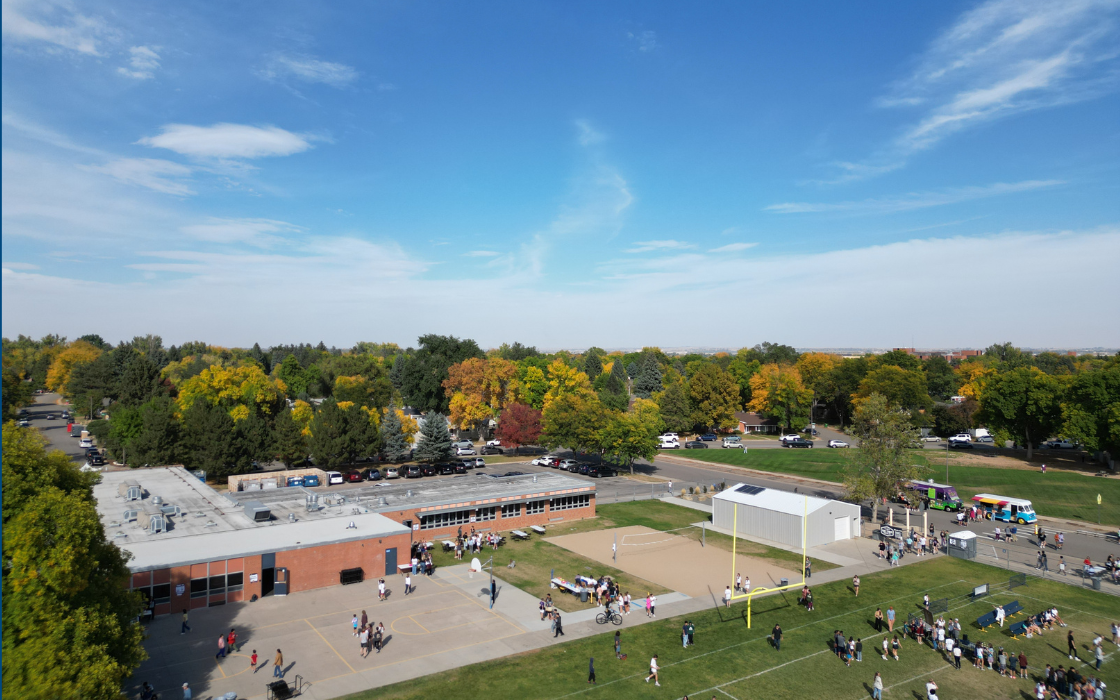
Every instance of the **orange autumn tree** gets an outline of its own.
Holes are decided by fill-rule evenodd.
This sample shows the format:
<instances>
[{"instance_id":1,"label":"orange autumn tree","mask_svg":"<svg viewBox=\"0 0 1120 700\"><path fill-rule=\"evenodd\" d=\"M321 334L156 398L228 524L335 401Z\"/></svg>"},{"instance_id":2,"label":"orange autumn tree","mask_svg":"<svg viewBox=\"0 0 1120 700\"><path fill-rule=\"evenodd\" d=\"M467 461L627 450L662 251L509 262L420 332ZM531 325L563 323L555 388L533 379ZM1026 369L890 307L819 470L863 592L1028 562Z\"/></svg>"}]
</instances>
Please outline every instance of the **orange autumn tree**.
<instances>
[{"instance_id":1,"label":"orange autumn tree","mask_svg":"<svg viewBox=\"0 0 1120 700\"><path fill-rule=\"evenodd\" d=\"M461 429L470 430L499 415L504 408L514 402L519 397L518 369L516 363L497 357L487 358L471 358L450 367L448 371L448 378L443 383L444 390L452 393L450 401L450 421Z\"/></svg>"}]
</instances>

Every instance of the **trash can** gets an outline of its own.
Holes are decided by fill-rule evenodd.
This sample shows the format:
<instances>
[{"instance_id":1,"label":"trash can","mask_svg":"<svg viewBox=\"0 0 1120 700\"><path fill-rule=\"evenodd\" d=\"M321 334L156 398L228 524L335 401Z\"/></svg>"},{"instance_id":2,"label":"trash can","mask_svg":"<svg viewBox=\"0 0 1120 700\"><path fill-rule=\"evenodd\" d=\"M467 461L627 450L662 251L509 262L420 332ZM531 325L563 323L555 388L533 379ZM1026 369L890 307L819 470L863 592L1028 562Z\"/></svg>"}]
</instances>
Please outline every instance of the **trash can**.
<instances>
[{"instance_id":1,"label":"trash can","mask_svg":"<svg viewBox=\"0 0 1120 700\"><path fill-rule=\"evenodd\" d=\"M580 589L580 596L581 602L585 603L588 602L588 590L585 586ZM1099 587L1099 581L1098 583L1098 589Z\"/></svg>"},{"instance_id":2,"label":"trash can","mask_svg":"<svg viewBox=\"0 0 1120 700\"><path fill-rule=\"evenodd\" d=\"M1095 577L1091 577L1091 582L1093 590L1101 590L1101 577L1097 576L1093 576Z\"/></svg>"}]
</instances>

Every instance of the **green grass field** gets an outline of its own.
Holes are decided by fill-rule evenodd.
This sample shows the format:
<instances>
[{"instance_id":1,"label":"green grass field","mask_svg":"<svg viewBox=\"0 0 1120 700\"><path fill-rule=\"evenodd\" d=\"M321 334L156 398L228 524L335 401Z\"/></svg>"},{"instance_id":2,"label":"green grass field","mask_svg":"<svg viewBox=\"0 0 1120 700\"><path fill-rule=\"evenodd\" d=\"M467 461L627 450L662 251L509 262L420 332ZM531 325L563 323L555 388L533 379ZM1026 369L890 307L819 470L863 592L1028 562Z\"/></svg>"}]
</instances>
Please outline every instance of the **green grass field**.
<instances>
[{"instance_id":1,"label":"green grass field","mask_svg":"<svg viewBox=\"0 0 1120 700\"><path fill-rule=\"evenodd\" d=\"M1065 633L1072 630L1083 657L1088 658L1088 644L1096 633L1110 639L1109 624L1120 618L1120 598L1055 582L1029 578L1028 584L1008 593L1006 571L980 564L942 557L864 577L858 599L845 581L814 587L816 610L809 614L792 595L766 597L755 602L752 629L746 627L745 604L707 610L690 616L696 627L695 646L683 649L679 640L683 618L672 618L622 630L622 644L628 660L615 660L612 649L614 628L594 636L488 662L468 666L349 696L354 700L378 698L426 700L433 697L515 698L519 700L574 698L733 698L835 698L853 700L870 697L870 685L877 670L883 676L886 698L925 698L924 684L930 677L939 684L941 698L1019 699L1032 697L1033 681L1004 678L966 663L957 671L938 652L911 639L902 640L900 661L883 661L875 651L882 639L871 626L875 608L893 606L902 620L919 609L922 593L948 598L951 615L960 619L970 638L1004 646L1009 653L1025 652L1033 677L1047 665L1067 665ZM992 609L994 603L1019 600L1031 613L1056 604L1070 628L1056 628L1032 639L1014 640L997 626L981 632L972 621ZM847 667L830 652L829 642L836 629L864 640L863 662ZM1113 689L1120 687L1120 653L1106 640L1107 660L1099 673L1079 664L1082 673L1100 676ZM662 688L644 681L650 656L659 655ZM972 602L966 596L973 586L991 582L994 595ZM780 652L770 646L766 638L776 622L785 630ZM588 658L595 657L598 685L587 685Z\"/></svg>"},{"instance_id":2,"label":"green grass field","mask_svg":"<svg viewBox=\"0 0 1120 700\"><path fill-rule=\"evenodd\" d=\"M975 493L986 492L1032 500L1038 514L1054 517L1067 518L1095 523L1098 518L1097 494L1102 494L1101 523L1120 527L1120 480L1093 476L1071 471L1051 470L1044 474L1037 470L956 465L949 463L949 483L956 487L962 499L969 500ZM847 451L822 449L766 449L747 452L724 450L694 451L685 456L698 460L842 483L841 471L845 463ZM926 477L940 482L945 479L945 459L923 451L913 451L915 463L930 467Z\"/></svg>"}]
</instances>

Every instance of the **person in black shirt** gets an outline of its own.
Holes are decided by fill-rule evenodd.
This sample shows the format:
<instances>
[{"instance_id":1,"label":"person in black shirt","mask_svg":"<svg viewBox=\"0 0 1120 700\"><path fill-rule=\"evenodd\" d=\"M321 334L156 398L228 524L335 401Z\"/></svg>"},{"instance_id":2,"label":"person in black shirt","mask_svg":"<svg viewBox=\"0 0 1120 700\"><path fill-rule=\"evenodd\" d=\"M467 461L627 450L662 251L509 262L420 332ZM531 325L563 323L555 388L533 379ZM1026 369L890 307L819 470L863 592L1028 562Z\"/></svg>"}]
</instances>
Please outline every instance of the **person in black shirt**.
<instances>
[{"instance_id":1,"label":"person in black shirt","mask_svg":"<svg viewBox=\"0 0 1120 700\"><path fill-rule=\"evenodd\" d=\"M782 631L780 625L776 624L772 631L771 637L773 641L774 646L777 651L780 651L780 647L782 635Z\"/></svg>"}]
</instances>

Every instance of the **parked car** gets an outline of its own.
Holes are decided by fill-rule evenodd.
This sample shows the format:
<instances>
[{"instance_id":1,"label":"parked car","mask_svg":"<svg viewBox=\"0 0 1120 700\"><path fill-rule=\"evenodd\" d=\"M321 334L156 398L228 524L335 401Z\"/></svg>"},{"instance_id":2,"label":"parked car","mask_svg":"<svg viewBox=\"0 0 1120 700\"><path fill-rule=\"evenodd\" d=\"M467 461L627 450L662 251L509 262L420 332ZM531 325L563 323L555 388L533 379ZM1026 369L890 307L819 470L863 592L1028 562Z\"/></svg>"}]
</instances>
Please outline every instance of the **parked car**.
<instances>
[{"instance_id":1,"label":"parked car","mask_svg":"<svg viewBox=\"0 0 1120 700\"><path fill-rule=\"evenodd\" d=\"M972 436L967 433L959 433L949 438L948 441L951 445L958 443L972 443Z\"/></svg>"},{"instance_id":2,"label":"parked car","mask_svg":"<svg viewBox=\"0 0 1120 700\"><path fill-rule=\"evenodd\" d=\"M379 481L382 479L382 475L379 469L373 468L363 470L362 474L366 481Z\"/></svg>"},{"instance_id":3,"label":"parked car","mask_svg":"<svg viewBox=\"0 0 1120 700\"><path fill-rule=\"evenodd\" d=\"M48 413L46 418L48 419L46 420L54 420L57 418L56 414L52 413Z\"/></svg>"},{"instance_id":4,"label":"parked car","mask_svg":"<svg viewBox=\"0 0 1120 700\"><path fill-rule=\"evenodd\" d=\"M407 465L404 467L405 471L405 478L421 478L423 475L421 466L412 464L414 465Z\"/></svg>"},{"instance_id":5,"label":"parked car","mask_svg":"<svg viewBox=\"0 0 1120 700\"><path fill-rule=\"evenodd\" d=\"M833 439L828 441L827 447L832 448L846 448L850 447L848 443L844 441L836 439Z\"/></svg>"},{"instance_id":6,"label":"parked car","mask_svg":"<svg viewBox=\"0 0 1120 700\"><path fill-rule=\"evenodd\" d=\"M436 465L440 475L452 475L456 472L453 464L449 462L443 462Z\"/></svg>"},{"instance_id":7,"label":"parked car","mask_svg":"<svg viewBox=\"0 0 1120 700\"><path fill-rule=\"evenodd\" d=\"M604 465L595 465L589 470L587 475L594 478L609 477L617 476L617 472L614 468Z\"/></svg>"},{"instance_id":8,"label":"parked car","mask_svg":"<svg viewBox=\"0 0 1120 700\"><path fill-rule=\"evenodd\" d=\"M18 421L19 428L20 427L29 427L30 425L29 421L26 419L22 419Z\"/></svg>"},{"instance_id":9,"label":"parked car","mask_svg":"<svg viewBox=\"0 0 1120 700\"><path fill-rule=\"evenodd\" d=\"M477 454L475 450L472 445L471 447L456 447L456 454L460 456L467 455L472 455Z\"/></svg>"},{"instance_id":10,"label":"parked car","mask_svg":"<svg viewBox=\"0 0 1120 700\"><path fill-rule=\"evenodd\" d=\"M558 465L558 469L565 471L570 471L574 466L579 465L577 461L573 459L565 459L560 461Z\"/></svg>"},{"instance_id":11,"label":"parked car","mask_svg":"<svg viewBox=\"0 0 1120 700\"><path fill-rule=\"evenodd\" d=\"M465 469L473 469L475 466L475 458L466 458L464 459L458 460L458 463L462 464Z\"/></svg>"},{"instance_id":12,"label":"parked car","mask_svg":"<svg viewBox=\"0 0 1120 700\"><path fill-rule=\"evenodd\" d=\"M457 448L473 448L473 443L468 440L460 440L452 442L452 447Z\"/></svg>"},{"instance_id":13,"label":"parked car","mask_svg":"<svg viewBox=\"0 0 1120 700\"><path fill-rule=\"evenodd\" d=\"M977 436L976 441L977 443L988 444L994 444L994 438L990 435Z\"/></svg>"},{"instance_id":14,"label":"parked car","mask_svg":"<svg viewBox=\"0 0 1120 700\"><path fill-rule=\"evenodd\" d=\"M699 439L706 442L710 441L713 442L717 440L717 435L713 433L707 433L700 436Z\"/></svg>"},{"instance_id":15,"label":"parked car","mask_svg":"<svg viewBox=\"0 0 1120 700\"><path fill-rule=\"evenodd\" d=\"M421 473L424 477L435 476L439 474L438 469L434 466L429 464L425 464L420 466Z\"/></svg>"},{"instance_id":16,"label":"parked car","mask_svg":"<svg viewBox=\"0 0 1120 700\"><path fill-rule=\"evenodd\" d=\"M475 468L483 468L487 466L485 460L481 457L477 457L474 461Z\"/></svg>"},{"instance_id":17,"label":"parked car","mask_svg":"<svg viewBox=\"0 0 1120 700\"><path fill-rule=\"evenodd\" d=\"M735 435L733 436L728 436L723 438L721 443L723 448L740 448L742 445L740 436Z\"/></svg>"},{"instance_id":18,"label":"parked car","mask_svg":"<svg viewBox=\"0 0 1120 700\"><path fill-rule=\"evenodd\" d=\"M971 442L963 441L953 441L951 440L948 445L949 448L954 449L975 449Z\"/></svg>"},{"instance_id":19,"label":"parked car","mask_svg":"<svg viewBox=\"0 0 1120 700\"><path fill-rule=\"evenodd\" d=\"M362 478L360 472L356 470L348 470L344 475L346 482L351 483L357 483L362 481Z\"/></svg>"},{"instance_id":20,"label":"parked car","mask_svg":"<svg viewBox=\"0 0 1120 700\"><path fill-rule=\"evenodd\" d=\"M63 411L61 414L62 419L67 420L71 419L71 415L69 411Z\"/></svg>"},{"instance_id":21,"label":"parked car","mask_svg":"<svg viewBox=\"0 0 1120 700\"><path fill-rule=\"evenodd\" d=\"M684 445L684 449L707 449L707 445L704 441L700 440L695 440L691 441L687 441Z\"/></svg>"},{"instance_id":22,"label":"parked car","mask_svg":"<svg viewBox=\"0 0 1120 700\"><path fill-rule=\"evenodd\" d=\"M782 446L789 448L813 448L813 442L799 437L795 439L783 441Z\"/></svg>"},{"instance_id":23,"label":"parked car","mask_svg":"<svg viewBox=\"0 0 1120 700\"><path fill-rule=\"evenodd\" d=\"M339 485L344 483L344 479L342 473L337 471L327 471L327 486Z\"/></svg>"},{"instance_id":24,"label":"parked car","mask_svg":"<svg viewBox=\"0 0 1120 700\"><path fill-rule=\"evenodd\" d=\"M385 471L384 478L389 479L395 479L400 477L398 468L388 467Z\"/></svg>"},{"instance_id":25,"label":"parked car","mask_svg":"<svg viewBox=\"0 0 1120 700\"><path fill-rule=\"evenodd\" d=\"M99 467L104 465L104 460L101 454L96 452L92 452L87 455L87 462L95 467Z\"/></svg>"},{"instance_id":26,"label":"parked car","mask_svg":"<svg viewBox=\"0 0 1120 700\"><path fill-rule=\"evenodd\" d=\"M486 446L499 446L502 444L501 443L500 439L492 439L487 441Z\"/></svg>"},{"instance_id":27,"label":"parked car","mask_svg":"<svg viewBox=\"0 0 1120 700\"><path fill-rule=\"evenodd\" d=\"M1043 442L1040 446L1040 448L1051 449L1076 449L1077 445L1068 439L1053 439Z\"/></svg>"},{"instance_id":28,"label":"parked car","mask_svg":"<svg viewBox=\"0 0 1120 700\"><path fill-rule=\"evenodd\" d=\"M941 438L939 436L929 435L921 438L921 442L932 442L937 443L941 442Z\"/></svg>"},{"instance_id":29,"label":"parked car","mask_svg":"<svg viewBox=\"0 0 1120 700\"><path fill-rule=\"evenodd\" d=\"M466 474L467 468L462 462L458 462L453 464L453 470L456 475Z\"/></svg>"},{"instance_id":30,"label":"parked car","mask_svg":"<svg viewBox=\"0 0 1120 700\"><path fill-rule=\"evenodd\" d=\"M551 456L546 455L535 458L530 463L535 466L553 466L553 462L557 459Z\"/></svg>"},{"instance_id":31,"label":"parked car","mask_svg":"<svg viewBox=\"0 0 1120 700\"><path fill-rule=\"evenodd\" d=\"M480 450L481 455L504 455L504 450L500 447L492 445L487 445Z\"/></svg>"},{"instance_id":32,"label":"parked car","mask_svg":"<svg viewBox=\"0 0 1120 700\"><path fill-rule=\"evenodd\" d=\"M320 485L320 479L318 475L313 474L309 474L304 476L304 486L309 487L316 487Z\"/></svg>"},{"instance_id":33,"label":"parked car","mask_svg":"<svg viewBox=\"0 0 1120 700\"><path fill-rule=\"evenodd\" d=\"M680 443L675 439L671 440L662 440L659 445L659 449L680 449Z\"/></svg>"}]
</instances>

